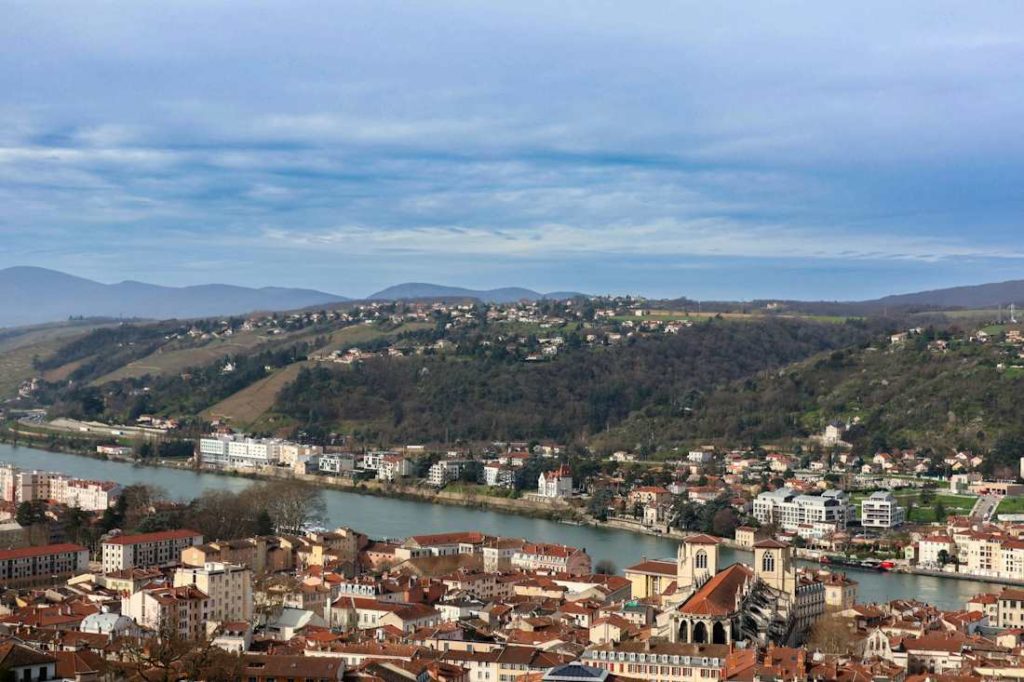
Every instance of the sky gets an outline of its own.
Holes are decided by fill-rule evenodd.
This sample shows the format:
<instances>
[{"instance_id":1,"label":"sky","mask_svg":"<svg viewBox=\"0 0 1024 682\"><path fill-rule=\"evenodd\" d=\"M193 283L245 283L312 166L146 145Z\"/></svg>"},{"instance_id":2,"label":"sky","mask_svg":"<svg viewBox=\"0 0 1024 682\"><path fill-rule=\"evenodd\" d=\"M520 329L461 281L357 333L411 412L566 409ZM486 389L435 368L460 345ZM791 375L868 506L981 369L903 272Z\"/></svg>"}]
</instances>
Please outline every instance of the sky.
<instances>
[{"instance_id":1,"label":"sky","mask_svg":"<svg viewBox=\"0 0 1024 682\"><path fill-rule=\"evenodd\" d=\"M1020 2L713 2L600 0L263 2L0 2L0 267L36 264L107 282L133 279L168 285L210 283L309 287L356 297L402 281L699 298L865 299L889 293L1024 278L1024 9Z\"/></svg>"}]
</instances>

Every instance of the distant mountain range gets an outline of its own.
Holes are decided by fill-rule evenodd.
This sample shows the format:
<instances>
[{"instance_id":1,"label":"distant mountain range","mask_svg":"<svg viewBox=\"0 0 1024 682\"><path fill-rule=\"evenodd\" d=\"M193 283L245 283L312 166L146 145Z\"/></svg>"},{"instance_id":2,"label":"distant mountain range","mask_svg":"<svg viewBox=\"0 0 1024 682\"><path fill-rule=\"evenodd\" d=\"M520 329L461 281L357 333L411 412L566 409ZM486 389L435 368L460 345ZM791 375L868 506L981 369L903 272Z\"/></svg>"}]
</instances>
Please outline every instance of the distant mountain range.
<instances>
[{"instance_id":1,"label":"distant mountain range","mask_svg":"<svg viewBox=\"0 0 1024 682\"><path fill-rule=\"evenodd\" d=\"M61 320L73 316L96 317L131 317L155 319L202 317L245 313L260 310L286 310L340 302L348 299L316 290L269 287L259 289L219 284L178 287L167 287L132 281L105 284L44 268L30 267L11 267L0 271L0 326L14 326Z\"/></svg>"},{"instance_id":2,"label":"distant mountain range","mask_svg":"<svg viewBox=\"0 0 1024 682\"><path fill-rule=\"evenodd\" d=\"M317 290L273 287L255 288L218 284L177 287L167 287L133 281L105 284L45 268L18 266L0 270L0 328L64 320L70 317L115 317L157 319L205 317L261 311L291 310L338 303L354 299ZM788 302L801 309L828 308L838 314L872 314L887 309L924 309L985 308L1018 303L1024 309L1024 279L1005 282L943 289L896 295L861 302ZM577 292L565 291L541 293L527 288L511 287L481 290L426 283L404 283L389 287L359 300L455 300L474 299L491 303L504 303L547 299L563 300L586 295Z\"/></svg>"},{"instance_id":3,"label":"distant mountain range","mask_svg":"<svg viewBox=\"0 0 1024 682\"><path fill-rule=\"evenodd\" d=\"M544 299L552 299L563 300L585 295L577 292L557 292L541 293L521 287L510 287L487 290L479 290L426 283L404 283L386 288L367 297L368 300L403 300L426 299L475 299L490 303L507 303L527 300L532 301Z\"/></svg>"},{"instance_id":4,"label":"distant mountain range","mask_svg":"<svg viewBox=\"0 0 1024 682\"><path fill-rule=\"evenodd\" d=\"M969 286L964 286L897 295L893 295L866 302L875 306L882 306L894 308L919 307L944 308L987 308L1014 303L1024 307L1024 280L1012 280L1003 282Z\"/></svg>"}]
</instances>

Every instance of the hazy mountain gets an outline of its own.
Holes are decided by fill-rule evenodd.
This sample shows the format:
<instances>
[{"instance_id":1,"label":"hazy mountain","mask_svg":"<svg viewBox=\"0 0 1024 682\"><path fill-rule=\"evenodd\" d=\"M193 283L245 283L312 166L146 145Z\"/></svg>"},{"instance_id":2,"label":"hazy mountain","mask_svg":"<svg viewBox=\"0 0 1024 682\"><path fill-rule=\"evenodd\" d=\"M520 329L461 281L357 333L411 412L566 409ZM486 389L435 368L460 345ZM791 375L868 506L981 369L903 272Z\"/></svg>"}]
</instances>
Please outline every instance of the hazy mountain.
<instances>
[{"instance_id":1,"label":"hazy mountain","mask_svg":"<svg viewBox=\"0 0 1024 682\"><path fill-rule=\"evenodd\" d=\"M479 290L426 283L403 283L386 288L369 296L368 300L448 299L472 298L491 303L505 303L526 300L532 301L546 298L557 299L572 298L583 294L568 292L556 292L545 294L521 287L510 287L487 290Z\"/></svg>"},{"instance_id":2,"label":"hazy mountain","mask_svg":"<svg viewBox=\"0 0 1024 682\"><path fill-rule=\"evenodd\" d=\"M313 290L270 287L258 289L218 284L178 287L167 287L132 281L126 281L109 285L51 270L33 267L11 267L0 271L0 326L13 326L66 319L70 316L101 317L134 317L156 319L199 317L244 313L257 310L287 310L342 301L347 299L335 295Z\"/></svg>"},{"instance_id":3,"label":"hazy mountain","mask_svg":"<svg viewBox=\"0 0 1024 682\"><path fill-rule=\"evenodd\" d=\"M939 289L920 292L888 296L872 301L865 302L876 306L899 307L962 308L985 308L1014 303L1024 307L1024 280L1014 280L996 283Z\"/></svg>"}]
</instances>

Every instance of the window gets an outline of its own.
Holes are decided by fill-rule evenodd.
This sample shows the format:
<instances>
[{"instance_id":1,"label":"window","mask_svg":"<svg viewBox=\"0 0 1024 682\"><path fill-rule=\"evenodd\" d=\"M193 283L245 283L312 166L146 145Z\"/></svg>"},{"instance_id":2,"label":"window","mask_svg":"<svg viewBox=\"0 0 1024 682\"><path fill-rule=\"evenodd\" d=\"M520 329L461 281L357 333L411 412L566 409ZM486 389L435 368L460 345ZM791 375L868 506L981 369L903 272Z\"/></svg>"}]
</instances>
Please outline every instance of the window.
<instances>
[{"instance_id":1,"label":"window","mask_svg":"<svg viewBox=\"0 0 1024 682\"><path fill-rule=\"evenodd\" d=\"M708 559L706 551L702 549L697 552L695 556L695 568L700 569L706 569L708 566Z\"/></svg>"}]
</instances>

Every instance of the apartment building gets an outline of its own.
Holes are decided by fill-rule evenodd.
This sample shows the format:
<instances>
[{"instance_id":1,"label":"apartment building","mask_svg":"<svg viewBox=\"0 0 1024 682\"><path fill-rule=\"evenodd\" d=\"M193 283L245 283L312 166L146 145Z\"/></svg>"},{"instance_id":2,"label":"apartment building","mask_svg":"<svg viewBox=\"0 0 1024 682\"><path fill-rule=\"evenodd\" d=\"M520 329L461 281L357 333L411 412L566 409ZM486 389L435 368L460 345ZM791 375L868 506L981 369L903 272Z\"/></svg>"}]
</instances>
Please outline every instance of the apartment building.
<instances>
[{"instance_id":1,"label":"apartment building","mask_svg":"<svg viewBox=\"0 0 1024 682\"><path fill-rule=\"evenodd\" d=\"M513 567L529 572L563 573L573 575L586 575L592 572L590 556L582 549L563 545L540 543L527 543L513 553L511 561Z\"/></svg>"},{"instance_id":2,"label":"apartment building","mask_svg":"<svg viewBox=\"0 0 1024 682\"><path fill-rule=\"evenodd\" d=\"M458 479L461 475L463 470L468 462L464 460L440 460L432 465L428 471L427 482L431 485L437 487L443 487L450 482Z\"/></svg>"},{"instance_id":3,"label":"apartment building","mask_svg":"<svg viewBox=\"0 0 1024 682\"><path fill-rule=\"evenodd\" d=\"M896 498L890 493L886 491L878 491L873 493L861 502L861 525L866 528L885 530L893 529L902 525L905 520L905 510L897 504Z\"/></svg>"},{"instance_id":4,"label":"apartment building","mask_svg":"<svg viewBox=\"0 0 1024 682\"><path fill-rule=\"evenodd\" d=\"M775 524L784 530L798 533L804 537L823 537L832 532L845 530L854 508L849 504L849 498L843 491L829 490L817 496L800 494L787 486L771 491L763 492L756 497L753 504L753 514L761 524Z\"/></svg>"},{"instance_id":5,"label":"apartment building","mask_svg":"<svg viewBox=\"0 0 1024 682\"><path fill-rule=\"evenodd\" d=\"M107 573L135 567L162 566L178 562L182 551L189 547L202 544L204 538L198 532L186 529L173 530L134 535L123 535L111 538L102 543L102 557L103 571Z\"/></svg>"},{"instance_id":6,"label":"apartment building","mask_svg":"<svg viewBox=\"0 0 1024 682\"><path fill-rule=\"evenodd\" d=\"M134 619L140 626L159 632L169 630L176 631L179 636L187 640L197 641L206 636L206 624L209 619L209 597L195 586L187 585L178 587L168 586L142 589L128 597L122 599L122 614Z\"/></svg>"},{"instance_id":7,"label":"apartment building","mask_svg":"<svg viewBox=\"0 0 1024 682\"><path fill-rule=\"evenodd\" d=\"M122 488L118 483L107 481L96 481L64 478L62 477L51 480L51 499L58 503L88 511L104 511L115 503L122 492Z\"/></svg>"},{"instance_id":8,"label":"apartment building","mask_svg":"<svg viewBox=\"0 0 1024 682\"><path fill-rule=\"evenodd\" d=\"M65 543L0 551L0 583L9 588L31 587L56 583L78 574L88 571L89 557L88 549L76 544Z\"/></svg>"},{"instance_id":9,"label":"apartment building","mask_svg":"<svg viewBox=\"0 0 1024 682\"><path fill-rule=\"evenodd\" d=\"M385 481L392 482L411 475L413 472L413 466L411 462L403 456L397 455L386 455L381 458L379 466L377 470L377 479Z\"/></svg>"},{"instance_id":10,"label":"apartment building","mask_svg":"<svg viewBox=\"0 0 1024 682\"><path fill-rule=\"evenodd\" d=\"M209 620L217 622L234 621L248 622L253 615L252 572L246 566L216 562L210 562L201 567L181 567L175 570L173 578L173 587L193 586L208 596L207 615Z\"/></svg>"},{"instance_id":11,"label":"apartment building","mask_svg":"<svg viewBox=\"0 0 1024 682\"><path fill-rule=\"evenodd\" d=\"M726 679L734 670L729 670L729 664L737 659L728 645L719 644L691 644L664 642L643 642L627 641L618 643L606 643L591 648L584 652L581 662L585 665L629 678L641 679L653 682L706 682L710 679ZM751 651L749 656L752 668L755 651Z\"/></svg>"}]
</instances>

